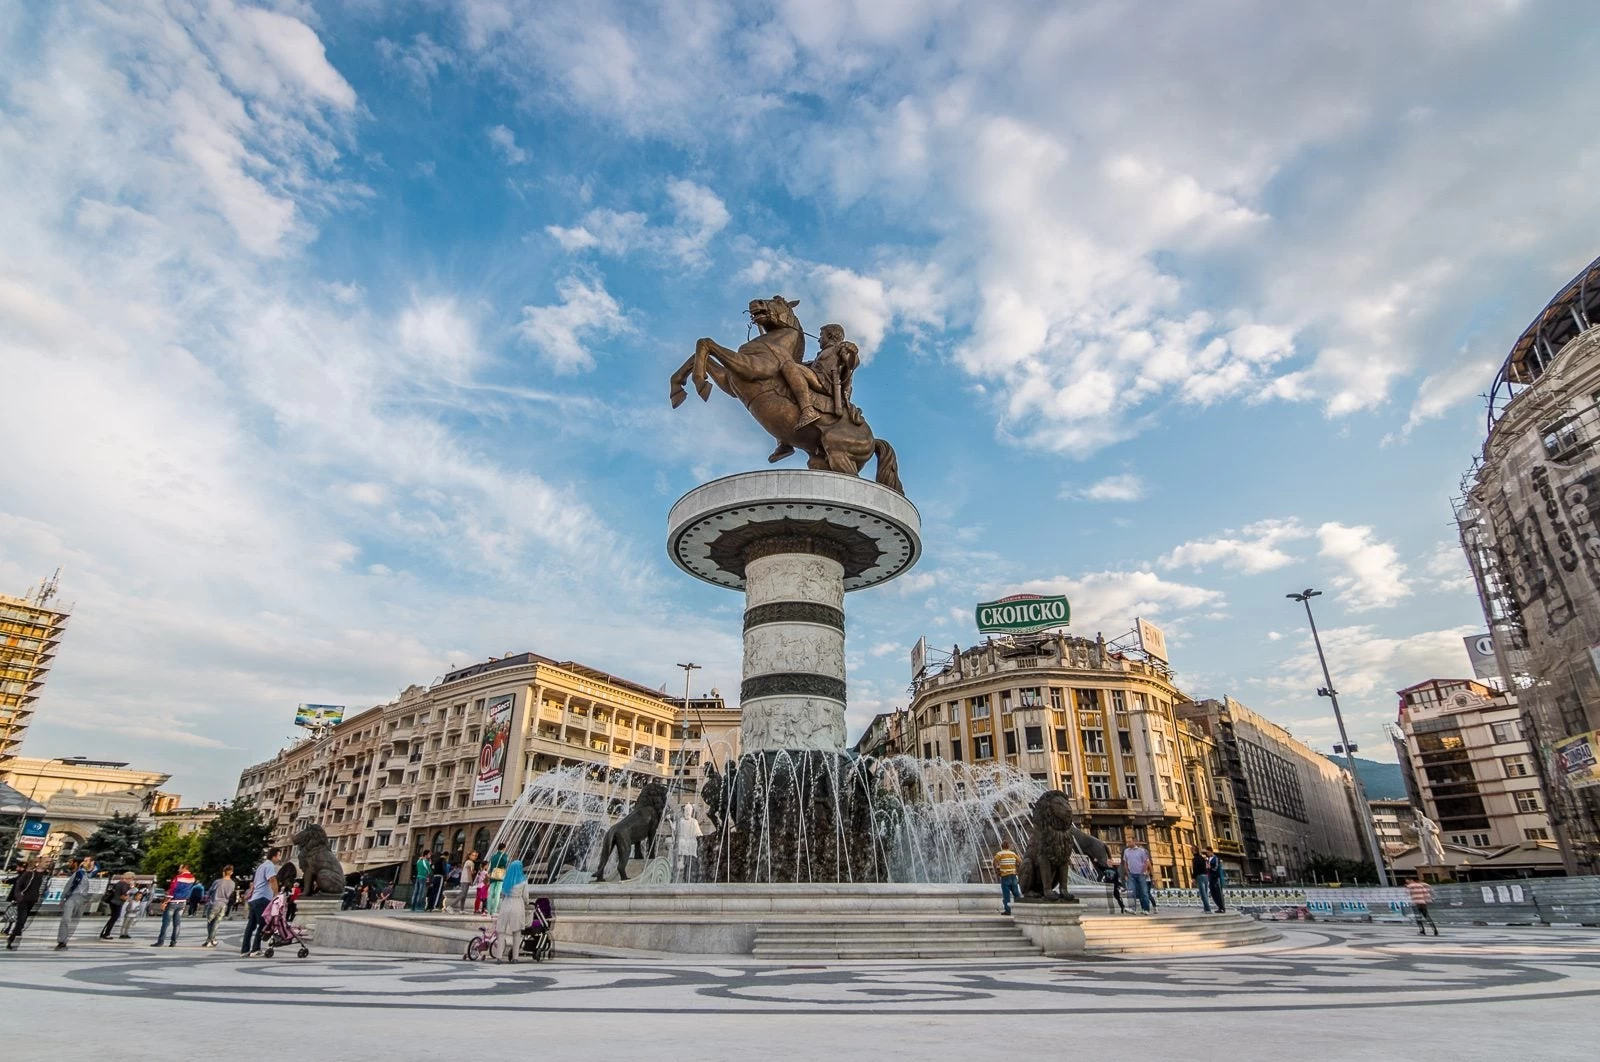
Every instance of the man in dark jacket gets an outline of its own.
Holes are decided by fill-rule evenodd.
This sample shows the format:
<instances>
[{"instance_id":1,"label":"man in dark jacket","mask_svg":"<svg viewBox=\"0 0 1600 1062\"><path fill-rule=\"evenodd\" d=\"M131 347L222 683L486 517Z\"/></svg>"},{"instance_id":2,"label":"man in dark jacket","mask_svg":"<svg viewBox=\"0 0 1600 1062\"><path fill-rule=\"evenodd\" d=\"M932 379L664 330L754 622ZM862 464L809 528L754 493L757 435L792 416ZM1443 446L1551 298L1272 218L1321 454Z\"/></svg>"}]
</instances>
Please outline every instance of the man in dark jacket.
<instances>
[{"instance_id":1,"label":"man in dark jacket","mask_svg":"<svg viewBox=\"0 0 1600 1062\"><path fill-rule=\"evenodd\" d=\"M32 912L39 902L48 876L40 868L38 861L29 863L17 876L8 893L7 900L17 906L17 918L7 938L6 950L14 950Z\"/></svg>"},{"instance_id":2,"label":"man in dark jacket","mask_svg":"<svg viewBox=\"0 0 1600 1062\"><path fill-rule=\"evenodd\" d=\"M134 889L134 876L132 872L126 872L110 883L106 892L105 901L110 911L110 915L100 935L100 940L110 940L113 931L117 926L122 916L124 907Z\"/></svg>"},{"instance_id":3,"label":"man in dark jacket","mask_svg":"<svg viewBox=\"0 0 1600 1062\"><path fill-rule=\"evenodd\" d=\"M1197 849L1192 858L1192 873L1194 884L1203 907L1204 913L1211 913L1211 901L1209 879L1209 867L1208 860L1209 850L1201 850Z\"/></svg>"},{"instance_id":4,"label":"man in dark jacket","mask_svg":"<svg viewBox=\"0 0 1600 1062\"><path fill-rule=\"evenodd\" d=\"M1219 913L1225 913L1226 909L1224 899L1225 872L1219 854L1213 851L1209 853L1208 864L1208 870L1209 884L1212 898Z\"/></svg>"}]
</instances>

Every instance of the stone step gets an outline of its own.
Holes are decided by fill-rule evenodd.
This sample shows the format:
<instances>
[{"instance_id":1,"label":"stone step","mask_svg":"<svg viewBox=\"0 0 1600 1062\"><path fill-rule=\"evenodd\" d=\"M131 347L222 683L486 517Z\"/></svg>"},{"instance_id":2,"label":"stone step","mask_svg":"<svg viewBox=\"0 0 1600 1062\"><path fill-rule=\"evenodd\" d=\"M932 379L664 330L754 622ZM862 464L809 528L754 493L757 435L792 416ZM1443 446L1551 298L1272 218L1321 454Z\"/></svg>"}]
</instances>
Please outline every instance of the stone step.
<instances>
[{"instance_id":1,"label":"stone step","mask_svg":"<svg viewBox=\"0 0 1600 1062\"><path fill-rule=\"evenodd\" d=\"M1026 938L1021 935L978 934L960 935L940 933L935 935L883 933L870 934L836 933L794 934L761 932L757 935L755 947L764 947L854 944L881 946L916 945L933 942L946 946L986 946L992 944L1026 943Z\"/></svg>"},{"instance_id":2,"label":"stone step","mask_svg":"<svg viewBox=\"0 0 1600 1062\"><path fill-rule=\"evenodd\" d=\"M1040 949L1024 940L1012 943L1001 943L972 946L952 946L931 942L890 945L798 945L771 947L758 943L752 953L753 957L767 959L836 959L881 960L919 958L939 958L952 959L997 957L1018 958L1038 957L1042 954Z\"/></svg>"}]
</instances>

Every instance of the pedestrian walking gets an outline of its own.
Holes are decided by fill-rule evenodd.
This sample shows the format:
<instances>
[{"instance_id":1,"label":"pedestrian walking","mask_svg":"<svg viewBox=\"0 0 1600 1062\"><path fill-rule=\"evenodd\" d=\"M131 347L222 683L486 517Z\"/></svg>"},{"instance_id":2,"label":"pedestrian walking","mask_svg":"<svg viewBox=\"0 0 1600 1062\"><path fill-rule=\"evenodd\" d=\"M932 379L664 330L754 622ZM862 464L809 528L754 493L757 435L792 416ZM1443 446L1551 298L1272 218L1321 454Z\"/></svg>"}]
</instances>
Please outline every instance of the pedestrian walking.
<instances>
[{"instance_id":1,"label":"pedestrian walking","mask_svg":"<svg viewBox=\"0 0 1600 1062\"><path fill-rule=\"evenodd\" d=\"M1424 925L1433 929L1433 935L1437 937L1439 933L1437 925L1431 917L1429 906L1433 901L1433 891L1430 885L1418 879L1414 878L1406 882L1406 887L1414 912L1420 935L1427 936L1427 930Z\"/></svg>"},{"instance_id":2,"label":"pedestrian walking","mask_svg":"<svg viewBox=\"0 0 1600 1062\"><path fill-rule=\"evenodd\" d=\"M503 949L501 958L505 961L516 962L521 938L529 923L527 911L525 881L522 861L510 862L503 879L499 910L496 916L496 930Z\"/></svg>"},{"instance_id":3,"label":"pedestrian walking","mask_svg":"<svg viewBox=\"0 0 1600 1062\"><path fill-rule=\"evenodd\" d=\"M1124 884L1120 864L1114 863L1105 867L1101 873L1101 880L1111 887L1111 898L1115 903L1119 913L1124 914L1128 913L1123 897Z\"/></svg>"},{"instance_id":4,"label":"pedestrian walking","mask_svg":"<svg viewBox=\"0 0 1600 1062\"><path fill-rule=\"evenodd\" d=\"M1192 873L1196 890L1203 908L1203 913L1210 913L1211 909L1209 871L1209 865L1208 861L1209 849L1196 850L1192 858Z\"/></svg>"},{"instance_id":5,"label":"pedestrian walking","mask_svg":"<svg viewBox=\"0 0 1600 1062\"><path fill-rule=\"evenodd\" d=\"M281 849L274 847L268 850L264 859L254 871L247 904L248 914L240 955L249 956L260 954L262 932L264 927L264 912L268 904L278 890L277 876L279 869L276 861Z\"/></svg>"},{"instance_id":6,"label":"pedestrian walking","mask_svg":"<svg viewBox=\"0 0 1600 1062\"><path fill-rule=\"evenodd\" d=\"M503 882L510 861L506 851L506 842L500 842L488 862L490 872L489 877L490 884L487 910L490 915L497 913L503 889Z\"/></svg>"},{"instance_id":7,"label":"pedestrian walking","mask_svg":"<svg viewBox=\"0 0 1600 1062\"><path fill-rule=\"evenodd\" d=\"M14 950L33 911L40 901L48 877L38 860L34 860L25 865L13 881L7 895L7 901L16 905L16 918L7 937L6 950Z\"/></svg>"},{"instance_id":8,"label":"pedestrian walking","mask_svg":"<svg viewBox=\"0 0 1600 1062\"><path fill-rule=\"evenodd\" d=\"M426 906L428 911L438 910L442 904L449 866L448 861L442 852L435 853L431 862L428 891L428 897Z\"/></svg>"},{"instance_id":9,"label":"pedestrian walking","mask_svg":"<svg viewBox=\"0 0 1600 1062\"><path fill-rule=\"evenodd\" d=\"M478 851L471 851L459 869L459 881L460 887L455 906L459 912L466 913L466 906L475 886L475 879L479 855Z\"/></svg>"},{"instance_id":10,"label":"pedestrian walking","mask_svg":"<svg viewBox=\"0 0 1600 1062\"><path fill-rule=\"evenodd\" d=\"M1136 837L1123 852L1123 865L1133 897L1139 904L1142 914L1150 915L1153 905L1153 898L1151 892L1151 856Z\"/></svg>"},{"instance_id":11,"label":"pedestrian walking","mask_svg":"<svg viewBox=\"0 0 1600 1062\"><path fill-rule=\"evenodd\" d=\"M163 946L176 947L183 914L191 894L198 885L194 876L187 864L181 865L169 884L162 908L162 921L157 940L150 946L155 947ZM170 928L170 942L167 936Z\"/></svg>"},{"instance_id":12,"label":"pedestrian walking","mask_svg":"<svg viewBox=\"0 0 1600 1062\"><path fill-rule=\"evenodd\" d=\"M1209 885L1213 903L1218 913L1226 913L1226 908L1224 900L1225 869L1218 853L1210 850L1207 862Z\"/></svg>"},{"instance_id":13,"label":"pedestrian walking","mask_svg":"<svg viewBox=\"0 0 1600 1062\"><path fill-rule=\"evenodd\" d=\"M220 922L231 907L237 891L237 884L233 879L233 865L226 865L208 891L206 914L207 936L201 947L214 949L217 945L217 931Z\"/></svg>"},{"instance_id":14,"label":"pedestrian walking","mask_svg":"<svg viewBox=\"0 0 1600 1062\"><path fill-rule=\"evenodd\" d=\"M1002 895L1003 913L1010 914L1013 898L1020 900L1021 896L1018 880L1020 859L1016 852L1010 848L1008 844L1003 841L993 858L993 865L1000 882Z\"/></svg>"},{"instance_id":15,"label":"pedestrian walking","mask_svg":"<svg viewBox=\"0 0 1600 1062\"><path fill-rule=\"evenodd\" d=\"M427 853L420 853L414 865L414 878L410 903L410 910L417 912L425 911L428 886L428 880L431 874L431 861Z\"/></svg>"},{"instance_id":16,"label":"pedestrian walking","mask_svg":"<svg viewBox=\"0 0 1600 1062\"><path fill-rule=\"evenodd\" d=\"M112 933L123 917L123 909L132 898L136 890L134 876L131 871L127 871L109 884L105 898L110 914L99 936L101 940L112 940Z\"/></svg>"},{"instance_id":17,"label":"pedestrian walking","mask_svg":"<svg viewBox=\"0 0 1600 1062\"><path fill-rule=\"evenodd\" d=\"M86 856L69 875L68 883L64 889L57 935L56 951L66 950L89 901L88 893L90 880L94 874L95 862L93 856Z\"/></svg>"},{"instance_id":18,"label":"pedestrian walking","mask_svg":"<svg viewBox=\"0 0 1600 1062\"><path fill-rule=\"evenodd\" d=\"M187 898L185 914L189 917L193 917L198 914L207 899L207 889L197 881L190 891Z\"/></svg>"}]
</instances>

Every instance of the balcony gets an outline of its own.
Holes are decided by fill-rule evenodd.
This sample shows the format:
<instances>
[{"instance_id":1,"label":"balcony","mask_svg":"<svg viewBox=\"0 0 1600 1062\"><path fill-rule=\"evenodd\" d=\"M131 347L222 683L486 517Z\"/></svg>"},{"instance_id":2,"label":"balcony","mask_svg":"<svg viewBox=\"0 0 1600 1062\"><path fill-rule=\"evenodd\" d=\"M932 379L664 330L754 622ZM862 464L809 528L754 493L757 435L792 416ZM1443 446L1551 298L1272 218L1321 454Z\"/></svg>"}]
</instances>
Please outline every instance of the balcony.
<instances>
[{"instance_id":1,"label":"balcony","mask_svg":"<svg viewBox=\"0 0 1600 1062\"><path fill-rule=\"evenodd\" d=\"M1131 810L1130 800L1115 798L1113 799L1090 799L1088 803L1089 811L1127 812Z\"/></svg>"}]
</instances>

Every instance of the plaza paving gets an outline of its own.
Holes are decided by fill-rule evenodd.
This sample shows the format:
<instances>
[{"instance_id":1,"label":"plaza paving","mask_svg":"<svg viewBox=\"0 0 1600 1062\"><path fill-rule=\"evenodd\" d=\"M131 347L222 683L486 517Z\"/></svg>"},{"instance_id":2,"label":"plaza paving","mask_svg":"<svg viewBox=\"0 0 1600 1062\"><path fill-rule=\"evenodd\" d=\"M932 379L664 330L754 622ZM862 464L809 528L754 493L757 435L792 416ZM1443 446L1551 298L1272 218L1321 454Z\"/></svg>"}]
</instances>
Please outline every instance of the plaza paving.
<instances>
[{"instance_id":1,"label":"plaza paving","mask_svg":"<svg viewBox=\"0 0 1600 1062\"><path fill-rule=\"evenodd\" d=\"M195 938L173 949L98 943L87 933L66 953L52 952L54 924L44 920L19 952L0 953L0 995L8 1057L61 1059L202 1057L252 1044L323 1058L428 1059L600 1051L641 1059L954 1058L1044 1057L1406 1059L1594 1058L1596 997L1600 995L1600 931L1573 929L1456 929L1435 940L1396 926L1294 928L1277 944L1190 956L1068 962L1048 960L804 965L754 961L572 960L543 965L496 966L437 958L314 953L310 959L240 960L234 944L205 952ZM27 1045L13 1053L19 1031Z\"/></svg>"}]
</instances>

